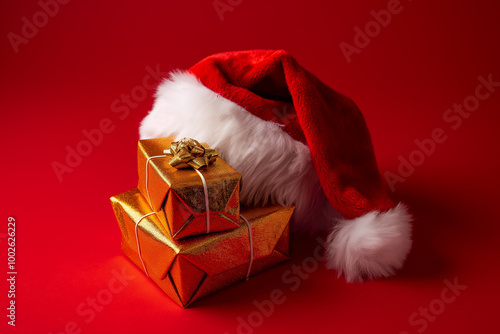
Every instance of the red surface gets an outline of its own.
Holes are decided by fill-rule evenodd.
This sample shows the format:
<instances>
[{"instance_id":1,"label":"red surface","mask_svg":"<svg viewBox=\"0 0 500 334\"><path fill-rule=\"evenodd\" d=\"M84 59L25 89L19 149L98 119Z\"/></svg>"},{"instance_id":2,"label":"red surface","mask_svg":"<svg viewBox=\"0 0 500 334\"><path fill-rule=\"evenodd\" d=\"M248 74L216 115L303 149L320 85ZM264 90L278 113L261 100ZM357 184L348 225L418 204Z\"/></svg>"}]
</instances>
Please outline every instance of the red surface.
<instances>
[{"instance_id":1,"label":"red surface","mask_svg":"<svg viewBox=\"0 0 500 334\"><path fill-rule=\"evenodd\" d=\"M401 1L402 9L348 64L339 46L342 41L352 45L356 26L363 27L373 19L369 11L387 8L387 0L346 3L323 1L229 1L236 6L220 20L211 1L144 2L72 1L59 7L59 12L15 53L8 39L8 32L21 33L23 16L29 19L41 9L35 1L1 2L2 57L0 87L2 152L0 253L2 275L7 276L6 221L11 214L17 219L16 328L6 325L8 283L1 279L1 332L18 333L147 333L156 332L201 333L237 333L240 318L256 326L245 332L270 333L336 332L343 333L498 333L499 224L497 215L499 179L500 86L467 118L443 120L448 108L474 94L481 75L500 82L499 7L496 1ZM141 93L147 65L165 72L173 68L187 68L209 54L221 51L256 48L287 49L301 64L333 88L356 100L370 127L381 172L397 172L401 159L415 159L420 164L395 186L395 196L408 203L415 216L414 247L403 270L395 278L348 285L332 271L314 267L315 239L297 235L292 236L294 260L225 290L186 310L180 309L123 256L119 248L120 234L107 197L134 187L137 180L135 160L138 124L152 105L152 91L125 104L119 100L132 92ZM109 133L59 182L51 163L65 163L67 147L75 149L86 138L81 131L94 129L107 117ZM437 139L441 141L429 155L418 156L415 140L427 139L436 128ZM270 300L271 293L278 303L260 319L254 301ZM454 296L443 281L455 281L468 287ZM124 285L114 278L113 270L135 277ZM311 270L307 277L290 272L294 266ZM94 312L87 303L98 296L105 305L98 303ZM419 315L430 307L438 315Z\"/></svg>"}]
</instances>

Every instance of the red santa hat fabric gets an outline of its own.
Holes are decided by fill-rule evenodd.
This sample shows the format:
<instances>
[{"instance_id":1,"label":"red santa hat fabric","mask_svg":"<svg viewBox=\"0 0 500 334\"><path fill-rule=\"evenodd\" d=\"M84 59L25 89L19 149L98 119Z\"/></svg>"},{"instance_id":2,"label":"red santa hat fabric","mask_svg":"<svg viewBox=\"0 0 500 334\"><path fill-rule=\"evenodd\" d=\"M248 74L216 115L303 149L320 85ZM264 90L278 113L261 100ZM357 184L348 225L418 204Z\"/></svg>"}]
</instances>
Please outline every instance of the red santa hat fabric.
<instances>
[{"instance_id":1,"label":"red santa hat fabric","mask_svg":"<svg viewBox=\"0 0 500 334\"><path fill-rule=\"evenodd\" d=\"M332 206L348 219L357 218L371 211L386 211L396 205L389 197L378 169L369 132L363 116L353 101L330 88L306 70L290 55L284 51L260 50L222 53L207 57L189 70L198 78L204 86L241 106L254 115L268 121L274 121L282 124L285 131L295 139L308 144L316 171L324 191ZM288 114L296 114L296 117L289 117L286 123L278 117L274 111L285 109Z\"/></svg>"}]
</instances>

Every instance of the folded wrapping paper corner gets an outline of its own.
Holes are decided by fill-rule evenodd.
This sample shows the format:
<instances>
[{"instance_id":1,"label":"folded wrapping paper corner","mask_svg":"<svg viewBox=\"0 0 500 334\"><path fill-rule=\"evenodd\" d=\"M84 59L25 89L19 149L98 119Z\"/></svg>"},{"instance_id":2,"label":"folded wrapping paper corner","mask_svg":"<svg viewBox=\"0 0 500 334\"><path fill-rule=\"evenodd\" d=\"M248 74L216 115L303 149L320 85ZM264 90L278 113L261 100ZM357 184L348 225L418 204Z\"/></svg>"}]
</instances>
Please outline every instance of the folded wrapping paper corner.
<instances>
[{"instance_id":1,"label":"folded wrapping paper corner","mask_svg":"<svg viewBox=\"0 0 500 334\"><path fill-rule=\"evenodd\" d=\"M142 257L138 255L135 236L135 224L139 219L150 211L147 201L137 189L110 198L122 233L122 250L142 270L144 264L152 280L175 301L181 306L186 307L195 301L227 286L245 278L250 264L250 253L249 230L244 223L234 230L177 240L172 239L155 214L145 217L138 225L138 234ZM252 247L253 253L250 276L254 274L289 259L289 221L294 209L293 207L270 206L243 210L241 214L248 220L252 236Z\"/></svg>"},{"instance_id":2,"label":"folded wrapping paper corner","mask_svg":"<svg viewBox=\"0 0 500 334\"><path fill-rule=\"evenodd\" d=\"M173 156L164 154L164 150L169 148L174 140L173 137L142 140L138 142L138 167L139 179L138 188L149 201L154 211L158 213L158 218L175 240L207 233L206 197L208 197L210 232L217 232L233 229L239 227L239 196L241 184L241 174L219 157L215 157L215 161L201 171L207 184L207 196L199 174L193 169L176 169L169 164Z\"/></svg>"}]
</instances>

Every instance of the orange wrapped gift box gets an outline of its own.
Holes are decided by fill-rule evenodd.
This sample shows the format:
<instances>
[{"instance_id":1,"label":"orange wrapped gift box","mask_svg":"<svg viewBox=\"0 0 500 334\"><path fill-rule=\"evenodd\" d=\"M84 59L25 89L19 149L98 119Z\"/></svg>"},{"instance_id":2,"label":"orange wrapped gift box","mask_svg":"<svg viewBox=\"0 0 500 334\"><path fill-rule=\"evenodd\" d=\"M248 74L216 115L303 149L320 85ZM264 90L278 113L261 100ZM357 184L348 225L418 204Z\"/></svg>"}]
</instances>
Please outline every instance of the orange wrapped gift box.
<instances>
[{"instance_id":1,"label":"orange wrapped gift box","mask_svg":"<svg viewBox=\"0 0 500 334\"><path fill-rule=\"evenodd\" d=\"M164 150L169 148L175 138L159 138L157 139L140 140L138 146L138 165L139 179L138 188L151 205L154 211L158 213L157 217L175 240L190 236L230 230L239 227L239 198L241 179L241 174L234 169L221 158L216 157L214 162L208 166L199 170L204 179L193 168L183 169L177 169L168 164L173 156L165 154ZM208 199L209 212L207 217L207 208L206 199ZM203 188L205 180L207 188Z\"/></svg>"},{"instance_id":2,"label":"orange wrapped gift box","mask_svg":"<svg viewBox=\"0 0 500 334\"><path fill-rule=\"evenodd\" d=\"M197 300L249 276L289 259L289 221L294 209L293 207L272 206L242 209L241 215L248 223L242 220L237 228L233 230L177 240L173 239L160 221L155 213L148 215L151 211L148 203L140 191L136 189L110 198L122 233L122 251L141 269L168 295L183 308Z\"/></svg>"}]
</instances>

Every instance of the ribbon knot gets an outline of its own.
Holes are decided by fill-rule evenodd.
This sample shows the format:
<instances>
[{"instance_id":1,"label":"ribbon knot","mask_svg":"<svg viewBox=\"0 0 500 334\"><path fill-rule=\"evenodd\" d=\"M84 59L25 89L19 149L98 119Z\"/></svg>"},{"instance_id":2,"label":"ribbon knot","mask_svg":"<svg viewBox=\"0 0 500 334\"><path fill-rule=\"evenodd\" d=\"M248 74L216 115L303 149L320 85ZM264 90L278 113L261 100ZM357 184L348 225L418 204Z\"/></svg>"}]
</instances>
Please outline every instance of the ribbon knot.
<instances>
[{"instance_id":1,"label":"ribbon knot","mask_svg":"<svg viewBox=\"0 0 500 334\"><path fill-rule=\"evenodd\" d=\"M209 165L215 161L218 155L218 151L209 147L208 144L204 143L200 144L197 140L189 138L184 138L176 142L172 142L169 149L164 150L164 153L173 156L169 163L173 167L180 169L192 167L196 170Z\"/></svg>"}]
</instances>

